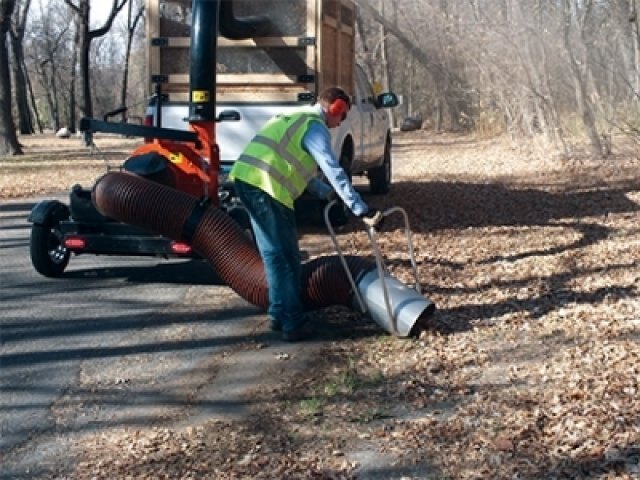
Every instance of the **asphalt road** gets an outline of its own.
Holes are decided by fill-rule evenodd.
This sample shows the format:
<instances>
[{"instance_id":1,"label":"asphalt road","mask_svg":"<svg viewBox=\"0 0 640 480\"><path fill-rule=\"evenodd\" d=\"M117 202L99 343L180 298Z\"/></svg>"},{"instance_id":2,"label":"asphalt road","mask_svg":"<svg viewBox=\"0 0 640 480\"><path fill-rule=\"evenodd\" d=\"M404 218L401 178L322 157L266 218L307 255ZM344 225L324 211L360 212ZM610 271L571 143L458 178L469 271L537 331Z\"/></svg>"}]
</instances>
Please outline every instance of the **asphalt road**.
<instances>
[{"instance_id":1,"label":"asphalt road","mask_svg":"<svg viewBox=\"0 0 640 480\"><path fill-rule=\"evenodd\" d=\"M322 338L299 344L284 343L268 329L268 317L223 284L208 265L201 261L170 261L154 258L73 256L62 278L50 279L39 275L30 265L28 213L40 198L0 202L0 480L73 478L74 465L83 460L83 447L100 448L95 439L127 430L161 426L180 428L200 425L213 418L242 421L262 399L254 394L263 386L286 382L289 375L310 368L322 347ZM364 480L391 478L386 467L394 462L394 457L355 439L345 457L359 464L358 475ZM313 255L316 248L327 241L325 234L309 236L304 248Z\"/></svg>"},{"instance_id":2,"label":"asphalt road","mask_svg":"<svg viewBox=\"0 0 640 480\"><path fill-rule=\"evenodd\" d=\"M214 357L244 350L248 341L259 341L262 335L268 335L265 316L218 281L209 266L201 261L169 261L151 258L80 256L73 257L62 278L50 279L39 275L32 267L29 254L30 225L26 219L37 199L2 201L0 211L0 478L24 478L45 477L68 459L70 443L85 434L114 426L148 424L167 417L178 418L233 410L233 395L256 380L249 375L226 381L224 388L216 390ZM253 358L259 365L266 362L255 354ZM261 368L250 369L253 375L260 375ZM193 391L201 392L195 405Z\"/></svg>"}]
</instances>

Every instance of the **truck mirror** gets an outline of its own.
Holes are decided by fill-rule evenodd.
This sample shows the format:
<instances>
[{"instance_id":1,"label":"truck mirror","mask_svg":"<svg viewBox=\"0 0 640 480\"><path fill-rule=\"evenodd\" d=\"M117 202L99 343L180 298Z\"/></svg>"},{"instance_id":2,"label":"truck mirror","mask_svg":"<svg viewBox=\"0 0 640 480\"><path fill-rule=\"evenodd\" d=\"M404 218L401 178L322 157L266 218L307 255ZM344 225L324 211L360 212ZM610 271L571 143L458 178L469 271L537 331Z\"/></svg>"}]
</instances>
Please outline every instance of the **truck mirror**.
<instances>
[{"instance_id":1,"label":"truck mirror","mask_svg":"<svg viewBox=\"0 0 640 480\"><path fill-rule=\"evenodd\" d=\"M397 95L392 92L386 92L377 96L376 101L377 105L382 108L391 108L399 105L399 101Z\"/></svg>"}]
</instances>

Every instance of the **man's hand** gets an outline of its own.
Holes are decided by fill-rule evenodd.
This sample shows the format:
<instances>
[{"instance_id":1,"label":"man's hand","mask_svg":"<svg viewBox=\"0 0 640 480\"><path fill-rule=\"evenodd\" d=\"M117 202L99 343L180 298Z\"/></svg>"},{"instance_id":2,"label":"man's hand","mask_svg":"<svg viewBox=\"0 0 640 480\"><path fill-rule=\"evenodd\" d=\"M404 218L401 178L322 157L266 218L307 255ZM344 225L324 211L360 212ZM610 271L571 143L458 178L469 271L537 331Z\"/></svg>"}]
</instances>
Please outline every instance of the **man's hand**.
<instances>
[{"instance_id":1,"label":"man's hand","mask_svg":"<svg viewBox=\"0 0 640 480\"><path fill-rule=\"evenodd\" d=\"M369 208L369 210L363 215L361 217L363 221L367 226L376 229L374 230L379 230L383 224L384 216L383 212L377 209L373 208Z\"/></svg>"}]
</instances>

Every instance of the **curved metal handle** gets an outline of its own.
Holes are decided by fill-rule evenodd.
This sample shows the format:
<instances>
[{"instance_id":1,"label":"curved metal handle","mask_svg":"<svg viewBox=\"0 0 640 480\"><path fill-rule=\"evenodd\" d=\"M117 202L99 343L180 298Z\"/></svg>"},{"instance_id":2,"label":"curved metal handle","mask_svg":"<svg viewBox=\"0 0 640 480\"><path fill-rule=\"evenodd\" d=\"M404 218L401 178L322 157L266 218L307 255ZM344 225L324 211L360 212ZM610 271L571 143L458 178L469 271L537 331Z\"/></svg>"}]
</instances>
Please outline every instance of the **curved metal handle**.
<instances>
[{"instance_id":1,"label":"curved metal handle","mask_svg":"<svg viewBox=\"0 0 640 480\"><path fill-rule=\"evenodd\" d=\"M388 272L384 260L377 242L377 236L375 228L367 226L367 232L373 253L376 260L376 268L382 285L385 304L389 318L392 320L393 328L397 334L397 319L393 312L393 308L385 279ZM339 244L334 230L329 217L329 212L332 206L336 204L337 200L332 200L325 205L324 214L324 220L337 253L357 300L362 313L367 313L367 307L361 296L354 279L349 269ZM401 213L404 219L408 251L408 255L411 263L415 282L415 290L421 294L421 288L411 235L408 216L406 212L403 208L396 206L388 209L382 212L383 216L386 217L397 212Z\"/></svg>"},{"instance_id":2,"label":"curved metal handle","mask_svg":"<svg viewBox=\"0 0 640 480\"><path fill-rule=\"evenodd\" d=\"M394 332L398 334L397 323L397 318L394 314L385 278L388 271L377 243L377 236L375 228L367 226L367 232L376 261L377 269L383 290L383 295L388 315L392 322ZM407 213L403 208L396 206L383 211L383 217L386 217L396 212L400 212L403 216L405 224L405 231L408 249L408 254L412 267L415 283L415 290L421 294L421 286L419 282L419 278L411 236L411 232Z\"/></svg>"},{"instance_id":3,"label":"curved metal handle","mask_svg":"<svg viewBox=\"0 0 640 480\"><path fill-rule=\"evenodd\" d=\"M383 216L385 217L397 212L401 213L404 219L406 239L409 259L410 261L415 282L415 290L422 295L422 287L420 283L417 265L412 240L412 233L410 227L408 215L403 207L395 206L396 207L391 207L383 212Z\"/></svg>"},{"instance_id":4,"label":"curved metal handle","mask_svg":"<svg viewBox=\"0 0 640 480\"><path fill-rule=\"evenodd\" d=\"M341 263L353 290L361 311L363 314L367 313L367 308L357 288L357 286L345 259L339 244L329 216L329 211L333 205L337 204L337 200L331 200L326 204L324 211L324 220Z\"/></svg>"}]
</instances>

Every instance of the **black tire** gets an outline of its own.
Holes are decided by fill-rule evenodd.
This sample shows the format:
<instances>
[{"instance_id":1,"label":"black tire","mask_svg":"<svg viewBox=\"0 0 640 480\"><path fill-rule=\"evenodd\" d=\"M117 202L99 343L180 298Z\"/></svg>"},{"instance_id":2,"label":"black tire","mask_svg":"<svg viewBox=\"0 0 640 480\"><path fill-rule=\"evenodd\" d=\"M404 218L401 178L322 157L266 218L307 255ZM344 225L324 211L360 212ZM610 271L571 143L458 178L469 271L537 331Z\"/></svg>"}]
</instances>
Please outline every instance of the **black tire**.
<instances>
[{"instance_id":1,"label":"black tire","mask_svg":"<svg viewBox=\"0 0 640 480\"><path fill-rule=\"evenodd\" d=\"M387 139L383 156L383 161L382 165L369 171L368 176L370 188L370 192L374 194L385 194L389 192L391 185L391 140Z\"/></svg>"},{"instance_id":2,"label":"black tire","mask_svg":"<svg viewBox=\"0 0 640 480\"><path fill-rule=\"evenodd\" d=\"M333 226L343 226L348 223L350 215L350 211L342 201L338 201L331 209L329 212L329 218ZM346 148L342 148L340 159L340 164L350 181L352 180L351 163L351 156Z\"/></svg>"},{"instance_id":3,"label":"black tire","mask_svg":"<svg viewBox=\"0 0 640 480\"><path fill-rule=\"evenodd\" d=\"M250 219L248 212L242 207L236 207L238 206L232 208L227 212L230 217L240 226L246 235L250 238L251 242L256 245L255 236Z\"/></svg>"},{"instance_id":4,"label":"black tire","mask_svg":"<svg viewBox=\"0 0 640 480\"><path fill-rule=\"evenodd\" d=\"M53 278L61 276L68 264L70 256L70 252L62 243L62 236L57 227L59 222L50 215L42 224L34 224L32 227L30 241L30 254L32 263L37 272L44 276Z\"/></svg>"},{"instance_id":5,"label":"black tire","mask_svg":"<svg viewBox=\"0 0 640 480\"><path fill-rule=\"evenodd\" d=\"M343 226L347 224L349 219L349 210L342 201L338 201L335 205L333 205L329 212L329 217L330 221L333 226Z\"/></svg>"}]
</instances>

